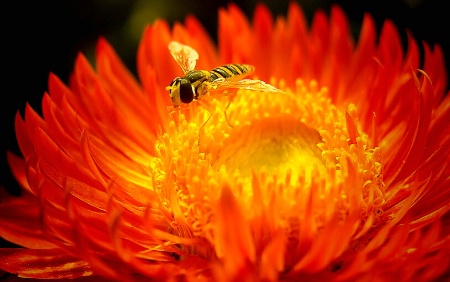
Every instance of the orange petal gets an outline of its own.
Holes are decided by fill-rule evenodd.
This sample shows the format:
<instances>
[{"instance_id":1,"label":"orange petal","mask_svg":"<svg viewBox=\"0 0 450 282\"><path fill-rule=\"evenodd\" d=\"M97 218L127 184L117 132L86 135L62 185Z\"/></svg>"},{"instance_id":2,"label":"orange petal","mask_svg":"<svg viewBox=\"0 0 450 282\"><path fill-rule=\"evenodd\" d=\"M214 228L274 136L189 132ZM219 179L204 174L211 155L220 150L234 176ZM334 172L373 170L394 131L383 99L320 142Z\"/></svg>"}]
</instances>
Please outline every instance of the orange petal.
<instances>
[{"instance_id":1,"label":"orange petal","mask_svg":"<svg viewBox=\"0 0 450 282\"><path fill-rule=\"evenodd\" d=\"M9 241L27 248L36 249L46 249L55 248L54 244L50 243L47 239L41 228L40 213L40 208L35 198L27 193L19 197L6 196L2 190L0 210L0 224L2 227L0 230L0 236ZM10 212L14 209L14 213Z\"/></svg>"},{"instance_id":2,"label":"orange petal","mask_svg":"<svg viewBox=\"0 0 450 282\"><path fill-rule=\"evenodd\" d=\"M1 249L0 254L0 268L5 270L11 273L15 273L24 278L57 279L72 279L92 275L91 269L87 263L66 255L58 249Z\"/></svg>"}]
</instances>

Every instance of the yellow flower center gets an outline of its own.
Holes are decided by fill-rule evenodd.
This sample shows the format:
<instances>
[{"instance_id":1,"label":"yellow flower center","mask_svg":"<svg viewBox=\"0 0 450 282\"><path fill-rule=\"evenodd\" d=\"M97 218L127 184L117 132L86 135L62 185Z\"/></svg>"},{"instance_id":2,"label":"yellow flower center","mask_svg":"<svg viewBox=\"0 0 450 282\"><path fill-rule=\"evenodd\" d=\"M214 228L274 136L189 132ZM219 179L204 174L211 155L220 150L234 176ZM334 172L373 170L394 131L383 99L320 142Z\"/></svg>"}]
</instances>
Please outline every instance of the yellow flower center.
<instances>
[{"instance_id":1,"label":"yellow flower center","mask_svg":"<svg viewBox=\"0 0 450 282\"><path fill-rule=\"evenodd\" d=\"M369 147L367 135L358 128L355 118L357 110L353 105L340 109L335 106L328 97L326 88L319 89L314 81L307 85L298 79L295 89L286 89L285 94L242 90L231 96L215 97L204 97L210 110L193 102L187 112L179 112L175 114L168 130L162 135L157 143L158 156L151 167L154 178L154 188L159 193L165 217L170 226L169 232L185 237L198 236L214 243L214 231L218 223L216 219L218 203L224 188L231 190L239 205L246 222L253 223L257 219L261 221L258 230L269 234L280 228L292 237L303 236L301 240L310 240L334 224L350 226L349 237L367 229L381 213L380 208L385 198L379 149ZM205 255L207 250L194 250ZM260 220L266 212L270 217ZM282 82L279 87L284 89Z\"/></svg>"},{"instance_id":2,"label":"yellow flower center","mask_svg":"<svg viewBox=\"0 0 450 282\"><path fill-rule=\"evenodd\" d=\"M253 172L258 172L265 171L269 174L274 174L284 176L289 170L293 175L293 179L298 178L298 170L304 170L309 174L314 166L323 166L323 162L321 156L321 151L317 145L321 142L321 138L317 130L309 127L290 114L273 114L275 115L257 119L250 124L241 126L232 131L229 137L224 141L223 146L219 149L212 165L216 168L223 166L229 171L237 170L244 177L250 177Z\"/></svg>"}]
</instances>

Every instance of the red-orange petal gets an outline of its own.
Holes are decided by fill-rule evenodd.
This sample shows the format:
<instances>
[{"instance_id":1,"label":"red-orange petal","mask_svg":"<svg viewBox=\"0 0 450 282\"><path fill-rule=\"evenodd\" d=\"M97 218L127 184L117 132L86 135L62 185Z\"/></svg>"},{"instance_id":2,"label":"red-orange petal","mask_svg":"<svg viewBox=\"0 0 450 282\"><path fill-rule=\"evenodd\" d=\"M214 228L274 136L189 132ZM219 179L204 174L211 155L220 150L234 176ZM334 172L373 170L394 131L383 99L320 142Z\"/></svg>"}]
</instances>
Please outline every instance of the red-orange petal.
<instances>
[{"instance_id":1,"label":"red-orange petal","mask_svg":"<svg viewBox=\"0 0 450 282\"><path fill-rule=\"evenodd\" d=\"M90 267L86 262L80 261L63 253L60 249L17 249L12 248L8 249L0 249L0 268L12 273L18 274L19 277L28 278L51 279L72 279L92 275L92 271Z\"/></svg>"}]
</instances>

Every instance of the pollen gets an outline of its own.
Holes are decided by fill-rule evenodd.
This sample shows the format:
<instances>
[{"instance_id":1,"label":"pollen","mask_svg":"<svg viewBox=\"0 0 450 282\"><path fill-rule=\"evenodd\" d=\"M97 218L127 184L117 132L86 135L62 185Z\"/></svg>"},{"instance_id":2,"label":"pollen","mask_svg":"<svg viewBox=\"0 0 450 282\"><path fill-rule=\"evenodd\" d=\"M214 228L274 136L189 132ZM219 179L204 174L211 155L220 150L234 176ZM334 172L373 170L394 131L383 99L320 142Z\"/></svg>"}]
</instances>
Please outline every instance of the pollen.
<instances>
[{"instance_id":1,"label":"pollen","mask_svg":"<svg viewBox=\"0 0 450 282\"><path fill-rule=\"evenodd\" d=\"M210 109L198 107L187 115L181 112L171 123L167 131L160 136L157 146L158 156L153 160L155 190L159 193L166 220L170 223L172 233L184 236L202 238L217 246L214 231L220 223L216 220L221 211L217 208L225 190L230 190L236 199L243 221L251 225L254 243L261 248L270 242L263 241L273 236L258 237L254 234L275 234L281 230L289 240L298 244L311 243L315 236L337 227L349 227L342 231L342 240L366 232L381 214L385 195L382 177L382 164L379 148L369 146L367 134L358 127L357 109L353 104L345 108L337 108L328 96L328 88L320 88L314 80L307 84L297 79L295 89L285 88L282 80L278 85L284 93L269 93L239 89L236 95L211 100ZM197 250L195 251L210 255L214 250Z\"/></svg>"}]
</instances>

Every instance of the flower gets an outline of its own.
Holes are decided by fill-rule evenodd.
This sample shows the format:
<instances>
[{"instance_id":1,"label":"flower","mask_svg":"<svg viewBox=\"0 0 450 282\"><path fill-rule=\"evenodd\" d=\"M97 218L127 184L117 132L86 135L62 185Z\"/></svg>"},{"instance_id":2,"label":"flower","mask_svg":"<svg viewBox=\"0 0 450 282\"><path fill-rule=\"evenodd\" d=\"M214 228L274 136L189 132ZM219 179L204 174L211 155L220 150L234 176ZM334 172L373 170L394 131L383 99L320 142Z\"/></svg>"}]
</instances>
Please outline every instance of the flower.
<instances>
[{"instance_id":1,"label":"flower","mask_svg":"<svg viewBox=\"0 0 450 282\"><path fill-rule=\"evenodd\" d=\"M27 278L103 278L124 281L144 280L148 278L205 281L276 281L289 280L326 281L407 280L428 281L449 275L450 263L450 167L448 161L450 146L450 105L442 49L425 45L422 65L417 43L409 33L407 53L403 53L398 33L391 22L386 21L377 40L373 19L366 14L358 42L354 43L350 37L345 16L338 7L333 7L329 20L323 12L317 12L309 30L299 5L291 4L286 18L274 20L265 5L258 5L251 25L235 4L219 11L219 42L218 49L194 16L172 28L160 19L145 30L138 52L138 83L104 39L98 41L95 71L83 55L79 55L68 86L51 73L49 80L49 91L43 98L41 118L30 106L26 108L24 120L18 113L16 120L17 138L24 158L8 154L10 165L24 192L19 198L2 193L0 207L0 236L24 248L1 249L0 269ZM193 47L201 55L196 68L209 70L227 63L248 63L256 67L253 78L268 82L284 92L278 93L244 89L224 89L217 95L208 95L173 113L169 113L170 100L166 87L174 77L184 75L166 48L172 39Z\"/></svg>"}]
</instances>

